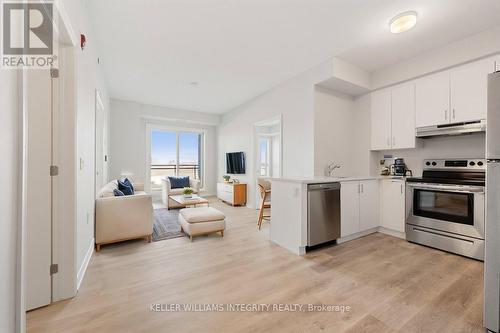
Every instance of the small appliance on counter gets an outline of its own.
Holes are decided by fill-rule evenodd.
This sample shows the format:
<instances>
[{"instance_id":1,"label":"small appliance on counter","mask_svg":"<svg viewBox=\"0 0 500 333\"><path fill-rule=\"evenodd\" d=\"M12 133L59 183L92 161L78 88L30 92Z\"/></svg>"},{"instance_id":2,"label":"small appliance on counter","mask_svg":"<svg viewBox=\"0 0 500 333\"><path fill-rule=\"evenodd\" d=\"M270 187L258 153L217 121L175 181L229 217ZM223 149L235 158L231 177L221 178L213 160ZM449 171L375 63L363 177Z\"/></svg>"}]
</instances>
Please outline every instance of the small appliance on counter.
<instances>
[{"instance_id":1,"label":"small appliance on counter","mask_svg":"<svg viewBox=\"0 0 500 333\"><path fill-rule=\"evenodd\" d=\"M394 162L395 163L390 166L391 170L391 173L396 176L403 176L412 175L412 170L408 169L405 163L403 158L395 158Z\"/></svg>"}]
</instances>

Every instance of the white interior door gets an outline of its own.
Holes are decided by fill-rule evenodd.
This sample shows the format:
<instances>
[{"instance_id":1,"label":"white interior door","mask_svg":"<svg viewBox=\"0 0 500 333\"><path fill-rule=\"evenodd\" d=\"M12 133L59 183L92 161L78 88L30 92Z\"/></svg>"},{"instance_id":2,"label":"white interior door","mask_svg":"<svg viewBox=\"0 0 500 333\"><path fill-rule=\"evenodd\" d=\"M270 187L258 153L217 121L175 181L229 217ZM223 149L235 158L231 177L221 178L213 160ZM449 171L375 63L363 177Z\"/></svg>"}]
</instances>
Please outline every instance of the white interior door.
<instances>
[{"instance_id":1,"label":"white interior door","mask_svg":"<svg viewBox=\"0 0 500 333\"><path fill-rule=\"evenodd\" d=\"M52 192L50 169L52 158L52 94L51 79L49 70L31 70L26 72L27 84L26 106L27 116L26 131L27 135L26 160L26 242L25 250L26 268L26 308L29 310L50 304L52 294L50 268L52 261L51 253L52 241L52 204L51 200Z\"/></svg>"},{"instance_id":2,"label":"white interior door","mask_svg":"<svg viewBox=\"0 0 500 333\"><path fill-rule=\"evenodd\" d=\"M107 182L107 161L106 118L104 107L100 95L96 89L95 121L95 174L95 191L97 195L100 190Z\"/></svg>"}]
</instances>

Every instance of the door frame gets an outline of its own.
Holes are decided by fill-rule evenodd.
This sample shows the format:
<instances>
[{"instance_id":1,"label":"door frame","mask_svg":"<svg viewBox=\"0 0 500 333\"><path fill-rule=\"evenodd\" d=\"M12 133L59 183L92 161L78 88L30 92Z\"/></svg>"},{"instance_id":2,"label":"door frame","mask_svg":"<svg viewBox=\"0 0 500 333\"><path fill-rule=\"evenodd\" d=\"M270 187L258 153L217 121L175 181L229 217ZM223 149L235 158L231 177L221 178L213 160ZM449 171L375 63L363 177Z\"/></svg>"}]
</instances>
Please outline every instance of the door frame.
<instances>
[{"instance_id":1,"label":"door frame","mask_svg":"<svg viewBox=\"0 0 500 333\"><path fill-rule=\"evenodd\" d=\"M252 153L253 161L252 163L251 178L253 178L250 183L254 183L255 192L255 209L258 209L258 204L260 200L260 194L257 188L257 181L260 176L258 173L260 169L259 160L260 162L259 153L260 153L259 146L259 139L262 135L258 131L258 127L265 127L270 126L274 124L278 125L278 137L280 148L278 157L279 161L278 177L283 177L283 115L279 113L278 115L255 122L253 126L252 149ZM271 164L273 163L271 159Z\"/></svg>"},{"instance_id":2,"label":"door frame","mask_svg":"<svg viewBox=\"0 0 500 333\"><path fill-rule=\"evenodd\" d=\"M52 210L56 215L52 223L52 260L56 260L59 265L59 273L52 276L52 302L76 296L76 128L77 92L76 80L77 76L77 51L79 47L79 41L62 3L58 3L55 9L53 18L54 30L54 38L58 41L59 55L64 57L60 73L61 82L55 84L55 90L52 95L54 105L56 121L66 121L70 126L66 129L60 129L54 133L55 144L62 143L67 137L74 142L71 146L64 142L67 149L62 153L59 146L54 152L53 160L64 164L64 176L70 183L65 183L67 192L59 191L62 185L52 194L59 198L70 192L72 196L64 201L74 207L56 206L56 211ZM20 186L18 212L19 220L17 234L16 277L15 298L15 324L16 332L26 332L26 258L27 208L26 204L27 190L27 152L26 145L28 134L26 123L28 112L28 105L29 93L27 89L28 75L28 69L19 70L19 101L20 105L18 147L20 152L19 157L20 169L19 182ZM60 223L63 219L68 220L73 223Z\"/></svg>"},{"instance_id":3,"label":"door frame","mask_svg":"<svg viewBox=\"0 0 500 333\"><path fill-rule=\"evenodd\" d=\"M100 172L99 176L103 181L101 187L105 185L108 179L103 179L103 175L106 174L107 165L106 160L104 160L101 166L101 170L98 170L98 151L97 147L100 146L101 151L101 155L106 156L105 158L107 160L107 151L105 143L107 140L106 135L107 137L106 127L107 129L107 114L101 96L99 89L95 89L95 115L94 119L95 123L94 130L95 130L94 141L95 145L94 150L94 192L96 199L98 193L101 189L98 185L97 176L97 172ZM101 130L101 142L98 142L98 130ZM102 119L102 124L98 124L98 119ZM99 117L98 116L99 113L101 113Z\"/></svg>"}]
</instances>

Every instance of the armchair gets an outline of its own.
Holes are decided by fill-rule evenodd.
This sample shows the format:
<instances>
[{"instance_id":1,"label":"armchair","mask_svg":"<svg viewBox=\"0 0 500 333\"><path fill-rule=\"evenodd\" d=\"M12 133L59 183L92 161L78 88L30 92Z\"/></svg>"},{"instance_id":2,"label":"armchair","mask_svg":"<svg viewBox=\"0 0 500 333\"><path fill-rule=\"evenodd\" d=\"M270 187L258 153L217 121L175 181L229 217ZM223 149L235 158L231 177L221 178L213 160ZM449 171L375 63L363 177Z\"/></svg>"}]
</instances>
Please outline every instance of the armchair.
<instances>
[{"instance_id":1,"label":"armchair","mask_svg":"<svg viewBox=\"0 0 500 333\"><path fill-rule=\"evenodd\" d=\"M178 188L172 189L170 181L168 177L162 178L162 200L163 204L165 204L168 209L175 208L183 208L186 206L181 205L169 198L169 196L176 195L181 195L183 190L182 188ZM194 193L196 194L200 191L201 181L196 179L189 178L190 187L194 189Z\"/></svg>"},{"instance_id":2,"label":"armchair","mask_svg":"<svg viewBox=\"0 0 500 333\"><path fill-rule=\"evenodd\" d=\"M95 240L97 251L100 251L101 245L137 238L144 238L149 242L151 241L153 217L153 209L151 196L143 191L143 184L134 184L135 194L126 196L113 196L113 189L117 187L117 181L115 180L106 185L101 191L96 201L96 221Z\"/></svg>"}]
</instances>

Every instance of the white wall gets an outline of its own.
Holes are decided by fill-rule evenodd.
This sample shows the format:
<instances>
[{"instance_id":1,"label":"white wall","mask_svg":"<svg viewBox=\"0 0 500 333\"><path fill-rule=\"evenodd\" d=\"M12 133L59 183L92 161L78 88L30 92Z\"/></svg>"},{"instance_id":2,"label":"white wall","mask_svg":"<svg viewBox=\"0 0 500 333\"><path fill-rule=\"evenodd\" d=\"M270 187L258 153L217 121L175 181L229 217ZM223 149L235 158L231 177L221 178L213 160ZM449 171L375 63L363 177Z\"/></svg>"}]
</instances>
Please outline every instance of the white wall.
<instances>
[{"instance_id":1,"label":"white wall","mask_svg":"<svg viewBox=\"0 0 500 333\"><path fill-rule=\"evenodd\" d=\"M205 189L208 194L214 194L216 190L216 159L217 155L216 138L216 126L220 121L220 116L215 114L201 113L148 105L133 102L111 99L110 154L110 179L119 178L122 173L132 173L134 181L145 182L147 166L146 127L147 123L156 125L176 127L191 129L200 129L206 131L205 144Z\"/></svg>"},{"instance_id":2,"label":"white wall","mask_svg":"<svg viewBox=\"0 0 500 333\"><path fill-rule=\"evenodd\" d=\"M391 66L378 70L372 73L371 80L372 89L376 89L411 79L477 59L495 54L500 52L500 27L494 29L485 31L475 35L444 46Z\"/></svg>"},{"instance_id":3,"label":"white wall","mask_svg":"<svg viewBox=\"0 0 500 333\"><path fill-rule=\"evenodd\" d=\"M423 168L423 160L428 159L465 158L485 158L485 133L477 133L475 134L459 136L439 137L427 139L419 139L419 148L415 149L385 151L378 153L378 159L383 159L385 154L404 158L408 168L412 170L414 176L421 176Z\"/></svg>"},{"instance_id":4,"label":"white wall","mask_svg":"<svg viewBox=\"0 0 500 333\"><path fill-rule=\"evenodd\" d=\"M282 114L283 118L283 177L300 176L314 176L314 136L313 132L314 124L314 84L324 80L331 75L331 60L313 68L283 83L248 102L236 108L223 116L222 123L218 129L218 181L225 173L225 153L235 151L243 151L246 155L247 169L245 175L234 176L241 181L248 184L247 205L255 208L256 174L254 156L254 123Z\"/></svg>"},{"instance_id":5,"label":"white wall","mask_svg":"<svg viewBox=\"0 0 500 333\"><path fill-rule=\"evenodd\" d=\"M374 154L369 151L370 143L370 94L354 99L350 96L316 86L315 91L314 112L314 164L315 176L326 176L325 170L326 166L332 163L338 164L342 167L333 171L332 176L362 176L372 174L371 166L373 165Z\"/></svg>"},{"instance_id":6,"label":"white wall","mask_svg":"<svg viewBox=\"0 0 500 333\"><path fill-rule=\"evenodd\" d=\"M20 140L20 117L22 110L20 106L17 71L7 70L1 70L0 77L0 150L3 161L0 165L0 183L2 187L2 194L0 202L0 315L0 332L14 332L16 325L15 315L16 303L16 257L18 244L16 240L18 231L18 211L20 203L18 196L20 192L20 166L19 162Z\"/></svg>"},{"instance_id":7,"label":"white wall","mask_svg":"<svg viewBox=\"0 0 500 333\"><path fill-rule=\"evenodd\" d=\"M80 41L80 33L86 34L87 42L85 50L78 49L77 56L77 166L77 268L80 280L84 271L85 257L93 247L94 231L94 180L95 168L94 164L95 138L95 90L99 88L106 111L109 110L109 98L101 70L97 62L98 54L93 31L89 22L85 1L79 0L66 0L62 3L70 21L75 37Z\"/></svg>"},{"instance_id":8,"label":"white wall","mask_svg":"<svg viewBox=\"0 0 500 333\"><path fill-rule=\"evenodd\" d=\"M315 176L325 176L326 167L332 163L338 164L342 168L333 170L333 175L340 176L352 176L352 172L355 165L353 147L353 143L356 138L355 134L357 126L355 121L354 102L353 98L347 95L328 90L320 87L315 87L314 112L314 172Z\"/></svg>"}]
</instances>

